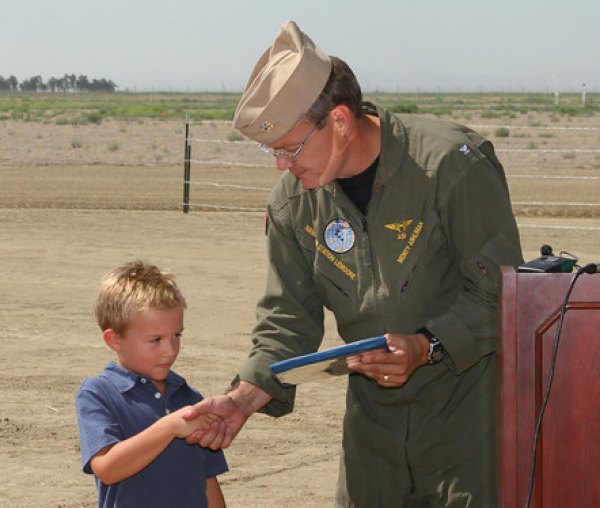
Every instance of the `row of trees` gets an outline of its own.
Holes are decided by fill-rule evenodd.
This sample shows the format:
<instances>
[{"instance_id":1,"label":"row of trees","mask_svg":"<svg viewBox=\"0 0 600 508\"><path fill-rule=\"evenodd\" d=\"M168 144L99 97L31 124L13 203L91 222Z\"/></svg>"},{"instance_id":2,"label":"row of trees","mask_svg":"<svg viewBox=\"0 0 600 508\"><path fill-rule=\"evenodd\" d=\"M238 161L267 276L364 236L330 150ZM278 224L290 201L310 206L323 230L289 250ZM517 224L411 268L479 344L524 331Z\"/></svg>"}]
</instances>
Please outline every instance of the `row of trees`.
<instances>
[{"instance_id":1,"label":"row of trees","mask_svg":"<svg viewBox=\"0 0 600 508\"><path fill-rule=\"evenodd\" d=\"M106 92L114 92L117 86L113 81L102 78L89 80L85 75L66 74L61 78L50 77L46 83L45 83L40 75L34 76L19 82L17 78L12 75L6 78L0 75L0 92Z\"/></svg>"}]
</instances>

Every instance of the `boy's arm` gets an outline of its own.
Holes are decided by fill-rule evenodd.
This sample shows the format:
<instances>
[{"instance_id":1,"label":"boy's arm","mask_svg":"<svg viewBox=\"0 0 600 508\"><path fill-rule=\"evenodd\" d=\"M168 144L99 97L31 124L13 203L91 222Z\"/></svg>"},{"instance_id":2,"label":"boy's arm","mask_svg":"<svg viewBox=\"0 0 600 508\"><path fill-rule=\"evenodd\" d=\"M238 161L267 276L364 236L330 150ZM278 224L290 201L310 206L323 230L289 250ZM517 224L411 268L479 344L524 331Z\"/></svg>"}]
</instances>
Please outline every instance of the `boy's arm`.
<instances>
[{"instance_id":1,"label":"boy's arm","mask_svg":"<svg viewBox=\"0 0 600 508\"><path fill-rule=\"evenodd\" d=\"M170 443L175 437L182 438L200 428L206 430L214 418L209 415L202 416L191 421L187 421L182 418L182 414L190 409L190 405L160 419L149 427L136 435L109 447L105 447L91 459L90 464L92 471L104 484L109 485L119 482L137 473L153 461Z\"/></svg>"},{"instance_id":2,"label":"boy's arm","mask_svg":"<svg viewBox=\"0 0 600 508\"><path fill-rule=\"evenodd\" d=\"M217 478L216 477L212 477L206 479L206 491L208 502L208 508L225 508L226 506L225 500Z\"/></svg>"}]
</instances>

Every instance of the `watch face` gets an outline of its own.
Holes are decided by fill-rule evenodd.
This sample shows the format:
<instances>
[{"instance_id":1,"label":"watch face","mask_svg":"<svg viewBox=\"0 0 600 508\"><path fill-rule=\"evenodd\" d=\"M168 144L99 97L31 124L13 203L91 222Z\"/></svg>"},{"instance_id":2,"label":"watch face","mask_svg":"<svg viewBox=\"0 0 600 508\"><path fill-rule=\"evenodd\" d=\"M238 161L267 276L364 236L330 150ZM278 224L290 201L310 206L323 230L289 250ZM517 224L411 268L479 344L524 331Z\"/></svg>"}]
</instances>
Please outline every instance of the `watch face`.
<instances>
[{"instance_id":1,"label":"watch face","mask_svg":"<svg viewBox=\"0 0 600 508\"><path fill-rule=\"evenodd\" d=\"M437 338L433 338L430 343L429 349L428 360L429 364L436 364L440 362L445 357L446 353L445 349Z\"/></svg>"}]
</instances>

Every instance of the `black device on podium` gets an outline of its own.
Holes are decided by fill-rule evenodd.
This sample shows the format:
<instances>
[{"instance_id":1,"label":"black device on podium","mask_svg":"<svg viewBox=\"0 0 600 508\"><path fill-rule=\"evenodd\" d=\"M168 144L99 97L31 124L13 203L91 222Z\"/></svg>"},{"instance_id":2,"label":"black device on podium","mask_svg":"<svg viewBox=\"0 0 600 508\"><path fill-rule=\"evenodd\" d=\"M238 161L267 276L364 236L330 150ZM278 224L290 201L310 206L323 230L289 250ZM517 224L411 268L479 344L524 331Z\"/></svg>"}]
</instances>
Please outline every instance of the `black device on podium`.
<instances>
[{"instance_id":1,"label":"black device on podium","mask_svg":"<svg viewBox=\"0 0 600 508\"><path fill-rule=\"evenodd\" d=\"M561 251L558 256L554 255L551 245L544 244L540 249L540 257L525 263L519 266L517 271L527 273L571 273L577 262L578 258L565 251Z\"/></svg>"}]
</instances>

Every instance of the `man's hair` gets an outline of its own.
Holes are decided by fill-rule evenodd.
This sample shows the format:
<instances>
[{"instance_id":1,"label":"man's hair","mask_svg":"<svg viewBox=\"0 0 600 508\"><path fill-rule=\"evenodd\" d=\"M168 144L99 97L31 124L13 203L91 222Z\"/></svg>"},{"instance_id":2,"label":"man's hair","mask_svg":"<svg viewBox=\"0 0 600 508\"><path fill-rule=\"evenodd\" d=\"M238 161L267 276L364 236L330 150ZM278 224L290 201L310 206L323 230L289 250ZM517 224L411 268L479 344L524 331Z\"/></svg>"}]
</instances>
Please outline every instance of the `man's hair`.
<instances>
[{"instance_id":1,"label":"man's hair","mask_svg":"<svg viewBox=\"0 0 600 508\"><path fill-rule=\"evenodd\" d=\"M308 120L314 123L320 129L326 125L327 117L332 108L338 105L345 104L358 119L365 114L361 107L362 99L362 94L360 86L354 74L348 65L344 61L337 57L331 56L331 70L329 78L323 90L320 95L305 115Z\"/></svg>"},{"instance_id":2,"label":"man's hair","mask_svg":"<svg viewBox=\"0 0 600 508\"><path fill-rule=\"evenodd\" d=\"M95 313L98 324L103 331L109 328L120 334L125 332L136 312L154 309L185 309L187 305L185 299L174 280L174 276L152 264L140 260L136 260L122 265L112 270L102 278L95 303Z\"/></svg>"}]
</instances>

